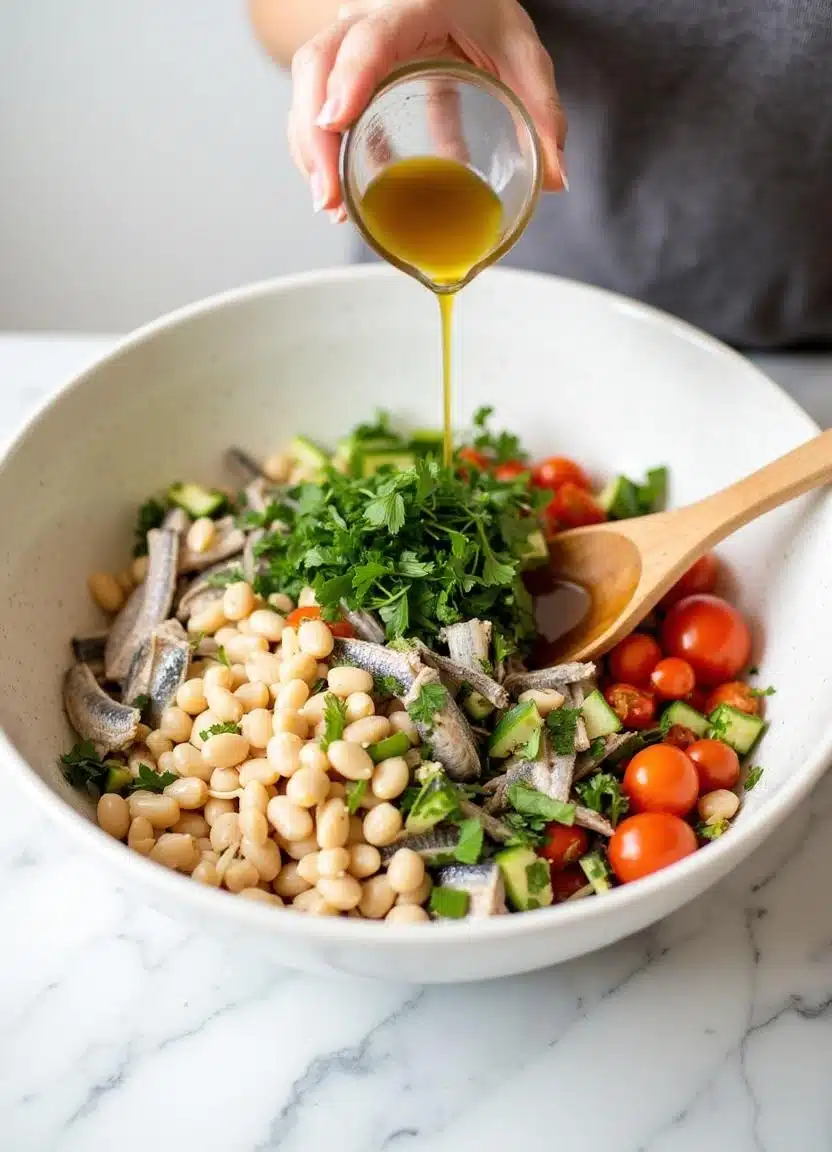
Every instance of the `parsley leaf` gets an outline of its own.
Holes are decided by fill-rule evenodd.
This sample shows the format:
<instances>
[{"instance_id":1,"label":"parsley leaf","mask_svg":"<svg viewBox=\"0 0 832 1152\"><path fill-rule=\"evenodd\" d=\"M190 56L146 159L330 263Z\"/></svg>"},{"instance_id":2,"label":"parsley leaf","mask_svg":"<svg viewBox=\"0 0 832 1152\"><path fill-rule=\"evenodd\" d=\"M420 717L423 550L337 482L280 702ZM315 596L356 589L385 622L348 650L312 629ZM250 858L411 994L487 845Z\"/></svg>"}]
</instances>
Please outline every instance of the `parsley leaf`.
<instances>
[{"instance_id":1,"label":"parsley leaf","mask_svg":"<svg viewBox=\"0 0 832 1152\"><path fill-rule=\"evenodd\" d=\"M477 818L465 819L460 825L459 838L454 854L456 860L464 864L476 864L481 856L484 840L484 829Z\"/></svg>"},{"instance_id":2,"label":"parsley leaf","mask_svg":"<svg viewBox=\"0 0 832 1152\"><path fill-rule=\"evenodd\" d=\"M599 761L603 755L606 749L606 742L604 737L598 737L591 741L589 751L589 755L592 761Z\"/></svg>"},{"instance_id":3,"label":"parsley leaf","mask_svg":"<svg viewBox=\"0 0 832 1152\"><path fill-rule=\"evenodd\" d=\"M361 800L366 792L368 783L367 780L360 780L347 783L345 788L347 803L347 808L350 815L354 815L360 806Z\"/></svg>"},{"instance_id":4,"label":"parsley leaf","mask_svg":"<svg viewBox=\"0 0 832 1152\"><path fill-rule=\"evenodd\" d=\"M215 658L220 664L230 668L230 662L225 649L223 646L219 646Z\"/></svg>"},{"instance_id":5,"label":"parsley leaf","mask_svg":"<svg viewBox=\"0 0 832 1152\"><path fill-rule=\"evenodd\" d=\"M614 827L628 810L629 802L628 798L622 794L619 780L610 773L599 772L575 785L575 790L584 805L600 814L607 816Z\"/></svg>"},{"instance_id":6,"label":"parsley leaf","mask_svg":"<svg viewBox=\"0 0 832 1152\"><path fill-rule=\"evenodd\" d=\"M720 819L712 822L701 822L697 824L695 830L698 837L707 840L713 840L724 834L730 826L728 821L724 819Z\"/></svg>"},{"instance_id":7,"label":"parsley leaf","mask_svg":"<svg viewBox=\"0 0 832 1152\"><path fill-rule=\"evenodd\" d=\"M562 707L550 713L546 722L551 737L554 750L558 755L569 755L574 753L578 719L581 713L579 709Z\"/></svg>"},{"instance_id":8,"label":"parsley leaf","mask_svg":"<svg viewBox=\"0 0 832 1152\"><path fill-rule=\"evenodd\" d=\"M134 557L147 556L147 533L152 529L160 527L168 510L167 504L155 498L149 498L138 510L136 523L134 531L135 537L133 552Z\"/></svg>"},{"instance_id":9,"label":"parsley leaf","mask_svg":"<svg viewBox=\"0 0 832 1152\"><path fill-rule=\"evenodd\" d=\"M374 526L384 526L393 535L398 535L405 523L405 510L404 499L400 493L393 491L380 496L368 504L364 511L364 518L366 522Z\"/></svg>"},{"instance_id":10,"label":"parsley leaf","mask_svg":"<svg viewBox=\"0 0 832 1152\"><path fill-rule=\"evenodd\" d=\"M79 741L71 750L60 757L63 774L69 784L76 788L85 790L93 796L98 796L108 768L101 759L91 741Z\"/></svg>"},{"instance_id":11,"label":"parsley leaf","mask_svg":"<svg viewBox=\"0 0 832 1152\"><path fill-rule=\"evenodd\" d=\"M322 750L326 751L330 744L341 739L346 723L346 704L333 694L328 692L325 699L324 714L324 722L325 728L324 735L320 743Z\"/></svg>"},{"instance_id":12,"label":"parsley leaf","mask_svg":"<svg viewBox=\"0 0 832 1152\"><path fill-rule=\"evenodd\" d=\"M239 724L231 722L213 724L210 728L203 730L199 733L200 739L207 741L210 737L221 734L241 734L241 728Z\"/></svg>"},{"instance_id":13,"label":"parsley leaf","mask_svg":"<svg viewBox=\"0 0 832 1152\"><path fill-rule=\"evenodd\" d=\"M543 890L549 885L551 881L549 868L546 862L542 860L538 860L533 863L528 865L525 870L528 890L530 894L534 894Z\"/></svg>"},{"instance_id":14,"label":"parsley leaf","mask_svg":"<svg viewBox=\"0 0 832 1152\"><path fill-rule=\"evenodd\" d=\"M129 785L127 791L132 792L143 790L161 794L166 786L175 782L178 778L176 774L169 772L157 773L148 765L141 763L138 774Z\"/></svg>"},{"instance_id":15,"label":"parsley leaf","mask_svg":"<svg viewBox=\"0 0 832 1152\"><path fill-rule=\"evenodd\" d=\"M433 717L446 706L448 699L447 690L440 683L427 683L421 689L418 697L407 706L407 711L414 722L423 724L430 729L433 725Z\"/></svg>"},{"instance_id":16,"label":"parsley leaf","mask_svg":"<svg viewBox=\"0 0 832 1152\"><path fill-rule=\"evenodd\" d=\"M769 686L764 689L750 688L749 690L752 697L761 698L772 696L776 694L776 688Z\"/></svg>"},{"instance_id":17,"label":"parsley leaf","mask_svg":"<svg viewBox=\"0 0 832 1152\"><path fill-rule=\"evenodd\" d=\"M553 799L521 782L510 785L507 794L509 802L514 810L521 815L539 818L548 822L556 822L567 825L573 825L576 805Z\"/></svg>"},{"instance_id":18,"label":"parsley leaf","mask_svg":"<svg viewBox=\"0 0 832 1152\"><path fill-rule=\"evenodd\" d=\"M763 774L764 770L762 766L750 767L745 779L744 786L745 791L749 791L753 789L759 781Z\"/></svg>"},{"instance_id":19,"label":"parsley leaf","mask_svg":"<svg viewBox=\"0 0 832 1152\"><path fill-rule=\"evenodd\" d=\"M404 685L394 676L386 675L374 676L374 691L377 696L382 697L399 697L403 695L405 691Z\"/></svg>"},{"instance_id":20,"label":"parsley leaf","mask_svg":"<svg viewBox=\"0 0 832 1152\"><path fill-rule=\"evenodd\" d=\"M214 573L210 573L204 577L205 582L208 586L216 588L224 588L234 583L244 581L245 577L242 570L239 566L234 565L225 570Z\"/></svg>"},{"instance_id":21,"label":"parsley leaf","mask_svg":"<svg viewBox=\"0 0 832 1152\"><path fill-rule=\"evenodd\" d=\"M494 409L490 406L482 406L475 412L473 421L474 429L473 445L477 450L485 453L493 458L494 462L500 464L510 460L526 461L526 454L522 449L518 437L505 431L495 434L487 428Z\"/></svg>"},{"instance_id":22,"label":"parsley leaf","mask_svg":"<svg viewBox=\"0 0 832 1152\"><path fill-rule=\"evenodd\" d=\"M143 712L150 702L150 697L146 694L138 694L131 702L131 707Z\"/></svg>"}]
</instances>

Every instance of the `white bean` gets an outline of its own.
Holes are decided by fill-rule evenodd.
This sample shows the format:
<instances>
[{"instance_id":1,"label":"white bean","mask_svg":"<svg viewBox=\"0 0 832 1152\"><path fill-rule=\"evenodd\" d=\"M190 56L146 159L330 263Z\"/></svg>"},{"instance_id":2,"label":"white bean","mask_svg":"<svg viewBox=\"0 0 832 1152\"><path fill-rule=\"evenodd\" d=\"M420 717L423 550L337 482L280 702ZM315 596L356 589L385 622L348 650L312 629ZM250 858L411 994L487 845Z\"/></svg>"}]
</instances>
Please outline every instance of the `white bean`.
<instances>
[{"instance_id":1,"label":"white bean","mask_svg":"<svg viewBox=\"0 0 832 1152\"><path fill-rule=\"evenodd\" d=\"M301 680L311 685L317 680L317 660L308 653L301 652L296 655L282 661L278 679L281 684L287 684L295 680Z\"/></svg>"},{"instance_id":2,"label":"white bean","mask_svg":"<svg viewBox=\"0 0 832 1152\"><path fill-rule=\"evenodd\" d=\"M277 767L269 760L264 758L252 758L245 761L239 768L239 775L240 785L247 790L253 783L258 783L264 787L275 784L280 774Z\"/></svg>"},{"instance_id":3,"label":"white bean","mask_svg":"<svg viewBox=\"0 0 832 1152\"><path fill-rule=\"evenodd\" d=\"M197 840L209 837L210 827L202 814L192 811L184 811L177 822L171 828L172 832L188 834Z\"/></svg>"},{"instance_id":4,"label":"white bean","mask_svg":"<svg viewBox=\"0 0 832 1152\"><path fill-rule=\"evenodd\" d=\"M216 527L214 521L208 517L200 517L193 522L187 531L186 538L187 548L193 552L200 554L210 550L216 539Z\"/></svg>"},{"instance_id":5,"label":"white bean","mask_svg":"<svg viewBox=\"0 0 832 1152\"><path fill-rule=\"evenodd\" d=\"M384 847L394 842L402 827L402 815L392 804L382 803L369 811L364 819L363 826L364 835L367 842L378 847Z\"/></svg>"},{"instance_id":6,"label":"white bean","mask_svg":"<svg viewBox=\"0 0 832 1152\"><path fill-rule=\"evenodd\" d=\"M373 686L373 676L365 670L346 665L330 668L327 678L328 687L336 696L345 699L355 692L371 693Z\"/></svg>"},{"instance_id":7,"label":"white bean","mask_svg":"<svg viewBox=\"0 0 832 1152\"><path fill-rule=\"evenodd\" d=\"M250 887L242 890L237 893L239 897L262 903L271 904L277 906L282 906L283 902L280 897L275 894L256 887Z\"/></svg>"},{"instance_id":8,"label":"white bean","mask_svg":"<svg viewBox=\"0 0 832 1152\"><path fill-rule=\"evenodd\" d=\"M312 915L323 916L338 916L338 911L327 904L316 889L310 889L299 894L292 902L292 906L298 910Z\"/></svg>"},{"instance_id":9,"label":"white bean","mask_svg":"<svg viewBox=\"0 0 832 1152\"><path fill-rule=\"evenodd\" d=\"M286 788L286 796L294 803L304 808L312 808L322 803L327 798L330 788L330 781L327 773L316 767L302 766L288 781Z\"/></svg>"},{"instance_id":10,"label":"white bean","mask_svg":"<svg viewBox=\"0 0 832 1152\"><path fill-rule=\"evenodd\" d=\"M170 797L141 790L133 793L128 800L130 814L134 821L139 816L145 817L154 829L164 829L169 828L179 820L180 811L178 803Z\"/></svg>"},{"instance_id":11,"label":"white bean","mask_svg":"<svg viewBox=\"0 0 832 1152\"><path fill-rule=\"evenodd\" d=\"M272 885L274 892L285 900L292 900L296 896L312 887L299 873L300 862L288 861L282 868Z\"/></svg>"},{"instance_id":12,"label":"white bean","mask_svg":"<svg viewBox=\"0 0 832 1152\"><path fill-rule=\"evenodd\" d=\"M368 878L378 872L381 866L381 856L377 848L366 843L352 844L349 848L349 861L348 870L350 874L360 879Z\"/></svg>"},{"instance_id":13,"label":"white bean","mask_svg":"<svg viewBox=\"0 0 832 1152\"><path fill-rule=\"evenodd\" d=\"M280 642L285 625L284 619L275 611L268 609L258 609L250 615L248 622L251 630L251 634L261 636L271 643Z\"/></svg>"},{"instance_id":14,"label":"white bean","mask_svg":"<svg viewBox=\"0 0 832 1152\"><path fill-rule=\"evenodd\" d=\"M304 744L300 750L299 757L300 763L302 767L316 768L324 772L328 772L329 768L329 761L326 754L318 743L313 741ZM335 794L330 787L330 795Z\"/></svg>"},{"instance_id":15,"label":"white bean","mask_svg":"<svg viewBox=\"0 0 832 1152\"><path fill-rule=\"evenodd\" d=\"M166 735L160 731L152 731L146 736L145 742L157 762L160 756L165 752L170 752L173 748L173 741Z\"/></svg>"},{"instance_id":16,"label":"white bean","mask_svg":"<svg viewBox=\"0 0 832 1152\"><path fill-rule=\"evenodd\" d=\"M254 810L264 814L268 805L269 794L264 784L256 778L245 783L243 794L239 799L239 806L241 814L247 810ZM241 783L242 785L242 773L249 761L240 768Z\"/></svg>"},{"instance_id":17,"label":"white bean","mask_svg":"<svg viewBox=\"0 0 832 1152\"><path fill-rule=\"evenodd\" d=\"M333 695L325 692L319 692L312 696L303 704L299 710L300 715L307 720L309 724L316 724L323 718L327 703L327 697Z\"/></svg>"},{"instance_id":18,"label":"white bean","mask_svg":"<svg viewBox=\"0 0 832 1152\"><path fill-rule=\"evenodd\" d=\"M247 669L248 662L256 656L268 655L268 643L264 638L259 636L238 634L233 638L228 640L224 646L228 658L233 664L238 663L245 664Z\"/></svg>"},{"instance_id":19,"label":"white bean","mask_svg":"<svg viewBox=\"0 0 832 1152\"><path fill-rule=\"evenodd\" d=\"M201 860L192 873L191 878L207 886L216 887L220 886L220 877L215 862L205 860Z\"/></svg>"},{"instance_id":20,"label":"white bean","mask_svg":"<svg viewBox=\"0 0 832 1152\"><path fill-rule=\"evenodd\" d=\"M326 801L318 810L316 834L318 846L322 848L334 848L346 846L349 831L349 813L346 805L342 799L336 797Z\"/></svg>"},{"instance_id":21,"label":"white bean","mask_svg":"<svg viewBox=\"0 0 832 1152\"><path fill-rule=\"evenodd\" d=\"M375 743L387 737L391 731L389 719L379 715L374 715L361 718L346 726L343 735L343 739L349 742L364 745Z\"/></svg>"},{"instance_id":22,"label":"white bean","mask_svg":"<svg viewBox=\"0 0 832 1152\"><path fill-rule=\"evenodd\" d=\"M236 847L241 842L241 835L239 817L236 812L230 811L218 816L211 825L210 837L212 849L220 853L231 847Z\"/></svg>"},{"instance_id":23,"label":"white bean","mask_svg":"<svg viewBox=\"0 0 832 1152\"><path fill-rule=\"evenodd\" d=\"M317 839L313 836L297 841L290 841L278 835L279 846L284 852L294 860L301 860L306 856L315 853L318 848Z\"/></svg>"},{"instance_id":24,"label":"white bean","mask_svg":"<svg viewBox=\"0 0 832 1152\"><path fill-rule=\"evenodd\" d=\"M205 762L216 768L230 768L239 765L249 756L249 742L241 735L230 733L220 733L210 737L203 745L201 752Z\"/></svg>"},{"instance_id":25,"label":"white bean","mask_svg":"<svg viewBox=\"0 0 832 1152\"><path fill-rule=\"evenodd\" d=\"M175 799L182 810L190 811L202 808L208 799L208 787L204 780L198 777L182 777L167 786L164 790L164 794Z\"/></svg>"},{"instance_id":26,"label":"white bean","mask_svg":"<svg viewBox=\"0 0 832 1152\"><path fill-rule=\"evenodd\" d=\"M418 890L425 878L425 867L423 859L413 849L401 848L394 853L387 866L387 875L389 883L395 893L400 894Z\"/></svg>"},{"instance_id":27,"label":"white bean","mask_svg":"<svg viewBox=\"0 0 832 1152\"><path fill-rule=\"evenodd\" d=\"M226 888L233 893L238 893L246 889L254 887L259 883L259 874L254 864L246 859L235 859L228 865L223 878Z\"/></svg>"},{"instance_id":28,"label":"white bean","mask_svg":"<svg viewBox=\"0 0 832 1152\"><path fill-rule=\"evenodd\" d=\"M226 587L223 597L223 611L228 620L239 621L249 616L254 606L254 595L250 585L244 581L236 581Z\"/></svg>"},{"instance_id":29,"label":"white bean","mask_svg":"<svg viewBox=\"0 0 832 1152\"><path fill-rule=\"evenodd\" d=\"M368 753L358 744L348 742L344 740L338 740L330 744L327 750L329 761L333 769L346 779L351 781L368 780L373 776L373 763Z\"/></svg>"},{"instance_id":30,"label":"white bean","mask_svg":"<svg viewBox=\"0 0 832 1152\"><path fill-rule=\"evenodd\" d=\"M726 789L718 789L700 797L697 806L698 813L705 822L714 822L733 819L739 808L739 800L736 794Z\"/></svg>"},{"instance_id":31,"label":"white bean","mask_svg":"<svg viewBox=\"0 0 832 1152\"><path fill-rule=\"evenodd\" d=\"M107 572L100 572L89 575L87 583L89 591L96 604L104 611L110 614L115 614L121 609L125 600L125 595L115 576Z\"/></svg>"},{"instance_id":32,"label":"white bean","mask_svg":"<svg viewBox=\"0 0 832 1152\"><path fill-rule=\"evenodd\" d=\"M276 699L276 710L282 710L297 711L301 710L308 700L310 695L310 687L304 680L298 679L280 685Z\"/></svg>"},{"instance_id":33,"label":"white bean","mask_svg":"<svg viewBox=\"0 0 832 1152\"><path fill-rule=\"evenodd\" d=\"M279 834L288 841L300 841L311 837L314 827L312 817L308 810L293 803L285 796L276 796L270 800L267 809L267 814L269 821Z\"/></svg>"},{"instance_id":34,"label":"white bean","mask_svg":"<svg viewBox=\"0 0 832 1152\"><path fill-rule=\"evenodd\" d=\"M129 828L127 842L129 847L143 855L147 856L155 843L155 831L149 820L143 815L132 819Z\"/></svg>"},{"instance_id":35,"label":"white bean","mask_svg":"<svg viewBox=\"0 0 832 1152\"><path fill-rule=\"evenodd\" d=\"M206 764L199 750L190 742L176 745L171 755L174 769L181 777L196 777L206 781L210 778L212 771L211 766Z\"/></svg>"},{"instance_id":36,"label":"white bean","mask_svg":"<svg viewBox=\"0 0 832 1152\"><path fill-rule=\"evenodd\" d=\"M429 916L425 909L417 905L400 905L396 904L385 916L385 922L404 924L408 924L423 923L429 921Z\"/></svg>"},{"instance_id":37,"label":"white bean","mask_svg":"<svg viewBox=\"0 0 832 1152\"><path fill-rule=\"evenodd\" d=\"M223 611L222 602L217 602L207 606L201 611L191 615L187 624L187 631L193 635L205 634L211 636L226 624L227 620Z\"/></svg>"},{"instance_id":38,"label":"white bean","mask_svg":"<svg viewBox=\"0 0 832 1152\"><path fill-rule=\"evenodd\" d=\"M262 465L263 474L275 484L284 484L288 481L293 465L292 456L286 452L276 452L268 455Z\"/></svg>"},{"instance_id":39,"label":"white bean","mask_svg":"<svg viewBox=\"0 0 832 1152\"><path fill-rule=\"evenodd\" d=\"M211 826L222 816L236 811L234 800L211 798L206 802L203 812L204 817L207 823Z\"/></svg>"},{"instance_id":40,"label":"white bean","mask_svg":"<svg viewBox=\"0 0 832 1152\"><path fill-rule=\"evenodd\" d=\"M238 724L242 718L244 709L241 701L227 688L210 685L206 685L205 694L210 709L217 717L220 723L227 723Z\"/></svg>"},{"instance_id":41,"label":"white bean","mask_svg":"<svg viewBox=\"0 0 832 1152\"><path fill-rule=\"evenodd\" d=\"M322 850L317 853L318 861L318 876L332 878L342 876L348 870L350 862L350 855L349 850L343 847Z\"/></svg>"},{"instance_id":42,"label":"white bean","mask_svg":"<svg viewBox=\"0 0 832 1152\"><path fill-rule=\"evenodd\" d=\"M297 875L310 885L316 885L320 875L318 866L319 860L319 853L314 852L304 856L297 864Z\"/></svg>"},{"instance_id":43,"label":"white bean","mask_svg":"<svg viewBox=\"0 0 832 1152\"><path fill-rule=\"evenodd\" d=\"M341 911L347 911L358 906L362 898L362 886L357 879L348 875L337 877L321 876L317 883L317 889L328 905Z\"/></svg>"},{"instance_id":44,"label":"white bean","mask_svg":"<svg viewBox=\"0 0 832 1152\"><path fill-rule=\"evenodd\" d=\"M243 735L253 748L265 749L273 735L273 717L271 711L263 707L254 709L243 716L241 726Z\"/></svg>"},{"instance_id":45,"label":"white bean","mask_svg":"<svg viewBox=\"0 0 832 1152\"><path fill-rule=\"evenodd\" d=\"M416 746L421 742L421 738L413 720L406 711L391 712L388 718L393 732L404 732L408 737L412 746Z\"/></svg>"},{"instance_id":46,"label":"white bean","mask_svg":"<svg viewBox=\"0 0 832 1152\"><path fill-rule=\"evenodd\" d=\"M204 693L204 682L202 678L196 677L184 682L177 691L176 700L177 705L189 715L196 716L208 709Z\"/></svg>"},{"instance_id":47,"label":"white bean","mask_svg":"<svg viewBox=\"0 0 832 1152\"><path fill-rule=\"evenodd\" d=\"M269 702L269 691L267 686L260 682L252 683L247 681L234 690L234 694L241 703L246 714L256 710L266 708Z\"/></svg>"},{"instance_id":48,"label":"white bean","mask_svg":"<svg viewBox=\"0 0 832 1152\"><path fill-rule=\"evenodd\" d=\"M218 689L231 690L233 682L233 676L230 666L223 664L213 664L206 671L203 680L203 690L207 701L209 692Z\"/></svg>"},{"instance_id":49,"label":"white bean","mask_svg":"<svg viewBox=\"0 0 832 1152\"><path fill-rule=\"evenodd\" d=\"M518 702L533 702L540 716L544 718L564 704L565 698L561 693L553 689L530 689L520 694L518 698Z\"/></svg>"},{"instance_id":50,"label":"white bean","mask_svg":"<svg viewBox=\"0 0 832 1152\"><path fill-rule=\"evenodd\" d=\"M334 642L332 632L325 622L321 620L310 619L302 621L298 629L298 640L301 652L314 657L315 661L326 659L333 652Z\"/></svg>"},{"instance_id":51,"label":"white bean","mask_svg":"<svg viewBox=\"0 0 832 1152\"><path fill-rule=\"evenodd\" d=\"M376 875L365 881L363 885L361 899L358 905L358 909L365 918L374 919L383 919L393 906L395 899L395 894L385 875Z\"/></svg>"},{"instance_id":52,"label":"white bean","mask_svg":"<svg viewBox=\"0 0 832 1152\"><path fill-rule=\"evenodd\" d=\"M272 728L275 735L285 732L293 734L302 739L306 739L309 733L309 722L299 713L288 710L278 710L273 714L272 723Z\"/></svg>"},{"instance_id":53,"label":"white bean","mask_svg":"<svg viewBox=\"0 0 832 1152\"><path fill-rule=\"evenodd\" d=\"M295 604L291 597L284 593L273 593L268 598L268 602L274 609L283 614L287 615L294 610Z\"/></svg>"},{"instance_id":54,"label":"white bean","mask_svg":"<svg viewBox=\"0 0 832 1152\"><path fill-rule=\"evenodd\" d=\"M190 835L169 832L161 835L148 855L150 859L169 868L188 873L192 873L199 862L194 840Z\"/></svg>"},{"instance_id":55,"label":"white bean","mask_svg":"<svg viewBox=\"0 0 832 1152\"><path fill-rule=\"evenodd\" d=\"M396 899L396 904L400 906L405 905L424 905L429 898L433 887L433 882L429 874L426 873L421 885L416 889L410 892L399 894Z\"/></svg>"},{"instance_id":56,"label":"white bean","mask_svg":"<svg viewBox=\"0 0 832 1152\"><path fill-rule=\"evenodd\" d=\"M288 659L298 654L300 650L298 639L297 631L293 626L285 625L281 641L281 655L283 659Z\"/></svg>"},{"instance_id":57,"label":"white bean","mask_svg":"<svg viewBox=\"0 0 832 1152\"><path fill-rule=\"evenodd\" d=\"M122 840L127 836L131 822L130 810L127 801L120 795L113 793L105 793L100 797L97 807L97 817L99 825L103 830L116 839Z\"/></svg>"},{"instance_id":58,"label":"white bean","mask_svg":"<svg viewBox=\"0 0 832 1152\"><path fill-rule=\"evenodd\" d=\"M311 586L305 586L299 591L298 602L298 607L309 607L318 606L318 603L315 591Z\"/></svg>"},{"instance_id":59,"label":"white bean","mask_svg":"<svg viewBox=\"0 0 832 1152\"><path fill-rule=\"evenodd\" d=\"M246 662L246 672L250 682L260 682L269 685L281 679L282 662L278 656L267 652L259 652L252 655Z\"/></svg>"},{"instance_id":60,"label":"white bean","mask_svg":"<svg viewBox=\"0 0 832 1152\"><path fill-rule=\"evenodd\" d=\"M163 710L158 730L176 744L188 741L191 735L193 724L192 717L182 709L176 706L171 706Z\"/></svg>"},{"instance_id":61,"label":"white bean","mask_svg":"<svg viewBox=\"0 0 832 1152\"><path fill-rule=\"evenodd\" d=\"M266 754L269 764L283 777L290 777L300 768L300 753L302 745L302 740L298 735L288 732L280 732L272 737L269 741L266 748Z\"/></svg>"},{"instance_id":62,"label":"white bean","mask_svg":"<svg viewBox=\"0 0 832 1152\"><path fill-rule=\"evenodd\" d=\"M211 791L219 793L230 793L235 791L240 788L240 780L238 771L232 768L215 768L210 778L209 785Z\"/></svg>"},{"instance_id":63,"label":"white bean","mask_svg":"<svg viewBox=\"0 0 832 1152\"><path fill-rule=\"evenodd\" d=\"M365 692L354 692L345 700L345 711L348 724L370 717L375 715L375 705L372 696Z\"/></svg>"},{"instance_id":64,"label":"white bean","mask_svg":"<svg viewBox=\"0 0 832 1152\"><path fill-rule=\"evenodd\" d=\"M383 800L391 800L399 796L404 792L410 781L410 770L403 757L392 757L378 763L374 770L371 783L372 792L377 797Z\"/></svg>"}]
</instances>

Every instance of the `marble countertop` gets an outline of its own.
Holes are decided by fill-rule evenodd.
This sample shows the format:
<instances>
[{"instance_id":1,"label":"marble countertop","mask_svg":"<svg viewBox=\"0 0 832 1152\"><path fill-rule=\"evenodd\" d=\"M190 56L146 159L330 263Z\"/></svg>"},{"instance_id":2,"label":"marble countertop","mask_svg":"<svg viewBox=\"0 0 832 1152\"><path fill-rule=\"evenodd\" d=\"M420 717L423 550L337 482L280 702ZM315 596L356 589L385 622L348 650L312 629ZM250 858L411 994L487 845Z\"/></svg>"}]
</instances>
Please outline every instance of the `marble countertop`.
<instances>
[{"instance_id":1,"label":"marble countertop","mask_svg":"<svg viewBox=\"0 0 832 1152\"><path fill-rule=\"evenodd\" d=\"M649 931L592 956L544 972L486 985L420 988L308 977L281 969L258 955L234 951L139 904L67 843L14 789L5 789L0 848L0 918L4 939L0 969L0 1148L5 1152L275 1152L368 1152L574 1148L584 1152L788 1152L832 1149L832 902L822 893L832 870L832 777L826 778L806 805L730 879ZM6 440L45 393L112 343L106 338L0 337L0 439ZM824 426L832 425L832 358L767 357L761 362Z\"/></svg>"}]
</instances>

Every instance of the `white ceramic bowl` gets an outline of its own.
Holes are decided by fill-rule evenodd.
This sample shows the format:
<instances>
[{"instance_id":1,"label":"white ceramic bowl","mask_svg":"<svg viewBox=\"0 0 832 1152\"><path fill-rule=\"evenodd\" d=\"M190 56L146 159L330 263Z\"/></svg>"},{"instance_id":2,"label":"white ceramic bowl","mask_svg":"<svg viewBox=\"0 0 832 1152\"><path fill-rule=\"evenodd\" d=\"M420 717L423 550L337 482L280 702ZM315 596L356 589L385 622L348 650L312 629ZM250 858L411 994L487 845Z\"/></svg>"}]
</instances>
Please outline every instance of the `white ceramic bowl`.
<instances>
[{"instance_id":1,"label":"white ceramic bowl","mask_svg":"<svg viewBox=\"0 0 832 1152\"><path fill-rule=\"evenodd\" d=\"M383 268L310 275L249 288L191 307L138 332L48 403L21 434L0 465L2 552L0 559L0 717L5 731L2 764L52 819L72 833L117 883L168 913L269 952L290 966L423 982L470 980L531 970L587 952L647 926L694 897L734 867L805 797L832 753L832 718L828 707L832 505L824 496L806 498L742 531L721 550L734 573L739 603L753 622L762 681L778 687L769 704L772 726L758 753L766 771L729 834L679 865L612 894L530 914L416 928L293 915L213 891L146 861L97 829L82 799L65 784L55 762L74 740L61 710L60 688L72 634L101 625L84 586L89 570L125 566L135 507L155 489L178 478L219 479L222 450L234 442L261 456L299 430L327 443L382 405L416 425L437 425L440 414L436 304L415 282ZM602 476L670 464L674 504L701 497L811 436L817 429L792 401L738 356L681 323L603 292L529 274L495 271L471 285L459 302L462 419L480 404L494 404L500 424L516 430L535 456L567 452Z\"/></svg>"}]
</instances>

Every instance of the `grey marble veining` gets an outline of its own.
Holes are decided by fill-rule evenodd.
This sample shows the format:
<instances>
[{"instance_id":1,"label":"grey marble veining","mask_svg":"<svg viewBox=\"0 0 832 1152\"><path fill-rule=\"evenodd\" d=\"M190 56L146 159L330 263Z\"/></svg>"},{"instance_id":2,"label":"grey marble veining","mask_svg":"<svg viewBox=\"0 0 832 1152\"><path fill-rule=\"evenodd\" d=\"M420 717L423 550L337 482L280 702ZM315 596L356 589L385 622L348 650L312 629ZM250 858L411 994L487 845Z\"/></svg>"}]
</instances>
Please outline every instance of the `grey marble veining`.
<instances>
[{"instance_id":1,"label":"grey marble veining","mask_svg":"<svg viewBox=\"0 0 832 1152\"><path fill-rule=\"evenodd\" d=\"M455 1152L574 1147L582 1152L788 1152L832 1149L832 903L826 894L832 871L832 778L826 778L805 805L729 880L652 929L592 956L547 971L487 985L419 988L298 975L248 952L243 954L157 914L119 890L37 813L26 797L6 785L0 841L0 921L4 933L0 971L0 1148L5 1152L174 1152L330 1152ZM106 346L106 342L19 339L0 340L1 438L8 436L49 388ZM832 423L832 360L812 362L803 378L798 364L766 359L772 375L785 363L801 401L824 424Z\"/></svg>"}]
</instances>

